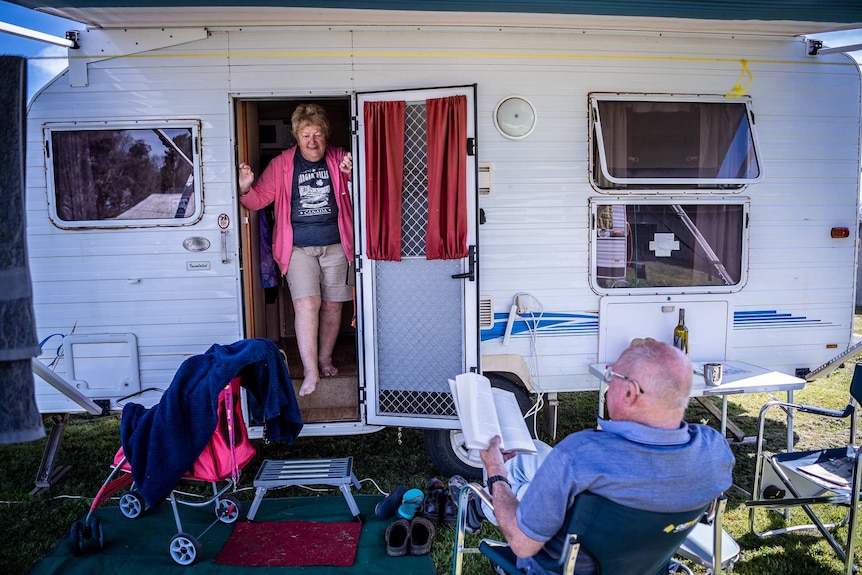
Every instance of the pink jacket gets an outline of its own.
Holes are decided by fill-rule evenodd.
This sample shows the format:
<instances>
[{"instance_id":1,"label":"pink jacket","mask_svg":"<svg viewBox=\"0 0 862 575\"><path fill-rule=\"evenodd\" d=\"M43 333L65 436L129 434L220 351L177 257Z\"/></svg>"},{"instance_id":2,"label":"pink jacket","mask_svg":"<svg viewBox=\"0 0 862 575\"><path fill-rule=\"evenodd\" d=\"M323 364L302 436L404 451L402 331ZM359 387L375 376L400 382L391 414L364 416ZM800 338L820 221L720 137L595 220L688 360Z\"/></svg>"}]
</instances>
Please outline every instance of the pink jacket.
<instances>
[{"instance_id":1,"label":"pink jacket","mask_svg":"<svg viewBox=\"0 0 862 575\"><path fill-rule=\"evenodd\" d=\"M275 223L273 235L273 256L283 275L287 272L293 245L293 232L291 223L291 197L295 154L298 150L295 146L286 150L273 159L246 195L240 197L240 203L252 210L259 210L275 201ZM348 187L349 175L340 171L339 165L347 152L341 148L328 146L325 153L326 164L329 171L338 210L338 227L342 246L348 261L353 262L353 211Z\"/></svg>"}]
</instances>

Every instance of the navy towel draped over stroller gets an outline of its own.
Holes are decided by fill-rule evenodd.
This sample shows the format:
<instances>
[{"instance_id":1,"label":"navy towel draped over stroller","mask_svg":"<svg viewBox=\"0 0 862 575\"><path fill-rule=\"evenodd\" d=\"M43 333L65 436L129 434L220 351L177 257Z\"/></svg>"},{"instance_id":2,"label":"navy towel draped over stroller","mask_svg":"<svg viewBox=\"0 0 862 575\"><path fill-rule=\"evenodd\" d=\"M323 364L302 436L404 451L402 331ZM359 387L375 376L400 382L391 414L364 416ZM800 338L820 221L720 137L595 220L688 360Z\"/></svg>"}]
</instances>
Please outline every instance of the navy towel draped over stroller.
<instances>
[{"instance_id":1,"label":"navy towel draped over stroller","mask_svg":"<svg viewBox=\"0 0 862 575\"><path fill-rule=\"evenodd\" d=\"M183 362L158 404L149 409L131 402L123 408L120 429L122 446L138 490L148 506L154 507L164 500L179 480L188 472L216 431L219 394L234 377L241 375L241 385L249 391L263 408L267 441L281 440L289 444L295 440L303 426L297 401L286 365L277 346L268 339L247 339L225 346L214 344L204 354L193 356Z\"/></svg>"}]
</instances>

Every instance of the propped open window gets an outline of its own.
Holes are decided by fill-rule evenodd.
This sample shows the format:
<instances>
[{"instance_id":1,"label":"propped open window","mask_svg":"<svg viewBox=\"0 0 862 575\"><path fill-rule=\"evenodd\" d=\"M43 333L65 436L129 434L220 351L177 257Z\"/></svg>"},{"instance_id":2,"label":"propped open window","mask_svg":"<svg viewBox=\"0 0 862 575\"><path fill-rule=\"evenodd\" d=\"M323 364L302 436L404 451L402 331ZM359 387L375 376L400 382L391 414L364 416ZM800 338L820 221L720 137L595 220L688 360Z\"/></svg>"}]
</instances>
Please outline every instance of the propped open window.
<instances>
[{"instance_id":1,"label":"propped open window","mask_svg":"<svg viewBox=\"0 0 862 575\"><path fill-rule=\"evenodd\" d=\"M77 124L72 125L48 124L44 126L49 177L49 197L52 220L60 227L137 227L151 225L185 225L196 222L202 214L199 148L199 124L194 121L163 121L153 122Z\"/></svg>"},{"instance_id":2,"label":"propped open window","mask_svg":"<svg viewBox=\"0 0 862 575\"><path fill-rule=\"evenodd\" d=\"M708 97L662 97L638 95L594 94L590 96L591 116L592 164L591 174L593 185L600 190L679 189L739 189L760 179L762 175L753 118L749 100Z\"/></svg>"}]
</instances>

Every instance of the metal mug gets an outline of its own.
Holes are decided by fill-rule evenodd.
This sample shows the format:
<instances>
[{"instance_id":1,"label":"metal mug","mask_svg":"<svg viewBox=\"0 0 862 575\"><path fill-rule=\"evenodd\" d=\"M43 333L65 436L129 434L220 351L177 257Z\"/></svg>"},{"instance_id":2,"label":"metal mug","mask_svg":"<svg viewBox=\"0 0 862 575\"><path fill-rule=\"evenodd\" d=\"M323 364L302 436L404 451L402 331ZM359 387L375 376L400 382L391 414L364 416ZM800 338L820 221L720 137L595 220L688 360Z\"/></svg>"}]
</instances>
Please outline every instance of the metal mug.
<instances>
[{"instance_id":1,"label":"metal mug","mask_svg":"<svg viewBox=\"0 0 862 575\"><path fill-rule=\"evenodd\" d=\"M717 386L722 383L723 373L723 365L720 363L705 363L704 366L703 375L705 384L709 386Z\"/></svg>"}]
</instances>

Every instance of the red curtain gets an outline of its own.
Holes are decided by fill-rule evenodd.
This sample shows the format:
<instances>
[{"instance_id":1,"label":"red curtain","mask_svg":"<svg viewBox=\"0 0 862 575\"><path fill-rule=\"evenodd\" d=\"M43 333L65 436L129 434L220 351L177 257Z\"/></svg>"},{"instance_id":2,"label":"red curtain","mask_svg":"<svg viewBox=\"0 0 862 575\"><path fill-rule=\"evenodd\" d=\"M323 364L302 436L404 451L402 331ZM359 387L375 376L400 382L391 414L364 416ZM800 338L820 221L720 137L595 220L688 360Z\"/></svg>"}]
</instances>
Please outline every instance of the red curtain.
<instances>
[{"instance_id":1,"label":"red curtain","mask_svg":"<svg viewBox=\"0 0 862 575\"><path fill-rule=\"evenodd\" d=\"M365 102L364 107L366 166L365 179L367 202L366 218L367 236L367 252L370 259L396 261L401 260L401 214L405 137L405 101L385 101L381 102Z\"/></svg>"},{"instance_id":2,"label":"red curtain","mask_svg":"<svg viewBox=\"0 0 862 575\"><path fill-rule=\"evenodd\" d=\"M459 259L467 256L467 211L466 168L467 155L466 148L467 108L466 95L426 100L428 182L429 190L429 215L426 240L426 259Z\"/></svg>"}]
</instances>

